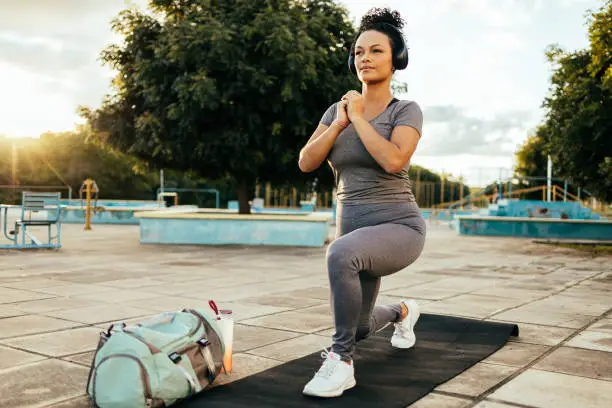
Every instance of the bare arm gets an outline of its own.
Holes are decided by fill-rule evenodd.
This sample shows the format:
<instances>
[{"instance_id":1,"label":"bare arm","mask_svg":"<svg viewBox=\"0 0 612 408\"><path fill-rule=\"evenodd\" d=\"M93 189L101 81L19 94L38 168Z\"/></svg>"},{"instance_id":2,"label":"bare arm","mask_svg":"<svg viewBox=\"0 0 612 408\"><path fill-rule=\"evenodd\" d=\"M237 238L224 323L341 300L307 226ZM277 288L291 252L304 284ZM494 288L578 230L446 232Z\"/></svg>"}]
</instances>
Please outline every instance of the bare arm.
<instances>
[{"instance_id":1,"label":"bare arm","mask_svg":"<svg viewBox=\"0 0 612 408\"><path fill-rule=\"evenodd\" d=\"M402 170L410 160L415 151L419 141L420 136L415 128L408 126L398 126L393 129L392 135L389 142L383 138L363 117L353 119L353 124L359 136L370 155L375 159L386 172L391 173L396 173Z\"/></svg>"},{"instance_id":2,"label":"bare arm","mask_svg":"<svg viewBox=\"0 0 612 408\"><path fill-rule=\"evenodd\" d=\"M299 160L298 164L301 171L307 173L316 170L324 161L328 155L338 135L343 129L337 122L333 122L329 127L323 124L320 124L306 144L300 151Z\"/></svg>"}]
</instances>

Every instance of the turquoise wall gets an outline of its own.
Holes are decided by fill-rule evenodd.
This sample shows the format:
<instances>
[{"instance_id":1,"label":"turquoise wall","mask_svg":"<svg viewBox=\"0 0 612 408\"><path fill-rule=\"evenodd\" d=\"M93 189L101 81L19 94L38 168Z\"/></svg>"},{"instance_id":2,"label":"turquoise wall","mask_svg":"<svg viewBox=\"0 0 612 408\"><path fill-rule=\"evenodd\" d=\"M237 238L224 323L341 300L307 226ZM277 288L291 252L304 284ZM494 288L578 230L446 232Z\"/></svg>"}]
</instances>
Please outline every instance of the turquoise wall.
<instances>
[{"instance_id":1,"label":"turquoise wall","mask_svg":"<svg viewBox=\"0 0 612 408\"><path fill-rule=\"evenodd\" d=\"M608 222L601 220L585 221L581 222L561 221L549 221L533 219L524 220L508 219L491 220L466 217L458 217L454 223L455 229L462 235L506 236L513 237L568 239L612 240L612 222Z\"/></svg>"},{"instance_id":2,"label":"turquoise wall","mask_svg":"<svg viewBox=\"0 0 612 408\"><path fill-rule=\"evenodd\" d=\"M234 219L201 219L193 218L189 219L153 218L140 218L140 243L161 244L197 244L220 245L229 244L262 245L297 246L317 247L325 245L329 232L329 221L244 220Z\"/></svg>"}]
</instances>

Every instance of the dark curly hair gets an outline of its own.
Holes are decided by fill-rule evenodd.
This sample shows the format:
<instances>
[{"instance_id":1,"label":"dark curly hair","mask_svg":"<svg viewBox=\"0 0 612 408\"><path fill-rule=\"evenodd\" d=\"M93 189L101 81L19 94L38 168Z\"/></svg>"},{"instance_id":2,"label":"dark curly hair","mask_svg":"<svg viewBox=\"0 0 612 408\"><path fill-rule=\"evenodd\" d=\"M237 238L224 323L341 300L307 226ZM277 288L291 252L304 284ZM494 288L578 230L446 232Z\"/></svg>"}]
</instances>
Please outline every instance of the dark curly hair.
<instances>
[{"instance_id":1,"label":"dark curly hair","mask_svg":"<svg viewBox=\"0 0 612 408\"><path fill-rule=\"evenodd\" d=\"M392 49L396 51L396 46L402 42L403 36L402 30L405 24L405 22L398 11L393 11L388 8L372 8L362 17L357 35L353 43L353 48L358 37L365 31L374 30L385 34L389 37Z\"/></svg>"},{"instance_id":2,"label":"dark curly hair","mask_svg":"<svg viewBox=\"0 0 612 408\"><path fill-rule=\"evenodd\" d=\"M385 23L393 26L400 30L404 27L405 23L398 11L392 11L388 8L372 8L361 19L359 32L361 32L372 29L376 29L381 26L384 26Z\"/></svg>"}]
</instances>

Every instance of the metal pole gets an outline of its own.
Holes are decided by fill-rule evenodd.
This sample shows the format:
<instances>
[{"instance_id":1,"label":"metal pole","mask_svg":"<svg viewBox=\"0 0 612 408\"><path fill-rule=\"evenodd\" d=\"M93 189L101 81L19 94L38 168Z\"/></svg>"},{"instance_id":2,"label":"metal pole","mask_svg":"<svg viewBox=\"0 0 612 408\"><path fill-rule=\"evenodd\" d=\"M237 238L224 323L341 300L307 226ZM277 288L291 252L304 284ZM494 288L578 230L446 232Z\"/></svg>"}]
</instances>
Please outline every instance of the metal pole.
<instances>
[{"instance_id":1,"label":"metal pole","mask_svg":"<svg viewBox=\"0 0 612 408\"><path fill-rule=\"evenodd\" d=\"M552 160L550 155L548 155L547 170L547 202L551 202L551 189L552 169Z\"/></svg>"},{"instance_id":2,"label":"metal pole","mask_svg":"<svg viewBox=\"0 0 612 408\"><path fill-rule=\"evenodd\" d=\"M164 191L164 171L162 168L160 171L160 191L163 195Z\"/></svg>"},{"instance_id":3,"label":"metal pole","mask_svg":"<svg viewBox=\"0 0 612 408\"><path fill-rule=\"evenodd\" d=\"M568 201L567 200L567 196L568 182L569 181L565 180L564 189L564 202Z\"/></svg>"},{"instance_id":4,"label":"metal pole","mask_svg":"<svg viewBox=\"0 0 612 408\"><path fill-rule=\"evenodd\" d=\"M88 179L85 181L86 187L86 220L84 230L91 230L91 217L90 213L91 209L91 202L92 184L92 180Z\"/></svg>"}]
</instances>

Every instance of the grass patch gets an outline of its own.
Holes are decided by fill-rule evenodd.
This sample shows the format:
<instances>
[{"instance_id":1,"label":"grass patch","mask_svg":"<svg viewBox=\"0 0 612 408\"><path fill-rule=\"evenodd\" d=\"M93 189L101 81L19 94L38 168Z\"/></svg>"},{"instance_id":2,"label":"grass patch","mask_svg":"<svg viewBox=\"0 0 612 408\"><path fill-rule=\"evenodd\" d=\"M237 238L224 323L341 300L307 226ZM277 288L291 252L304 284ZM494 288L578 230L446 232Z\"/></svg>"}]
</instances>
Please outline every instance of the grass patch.
<instances>
[{"instance_id":1,"label":"grass patch","mask_svg":"<svg viewBox=\"0 0 612 408\"><path fill-rule=\"evenodd\" d=\"M560 243L547 243L546 244L561 248L565 248L575 250L582 252L587 253L594 257L599 256L608 255L612 255L612 244L583 243Z\"/></svg>"}]
</instances>

